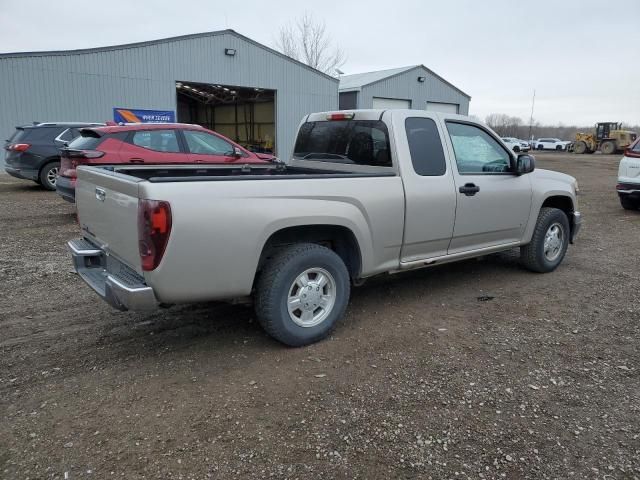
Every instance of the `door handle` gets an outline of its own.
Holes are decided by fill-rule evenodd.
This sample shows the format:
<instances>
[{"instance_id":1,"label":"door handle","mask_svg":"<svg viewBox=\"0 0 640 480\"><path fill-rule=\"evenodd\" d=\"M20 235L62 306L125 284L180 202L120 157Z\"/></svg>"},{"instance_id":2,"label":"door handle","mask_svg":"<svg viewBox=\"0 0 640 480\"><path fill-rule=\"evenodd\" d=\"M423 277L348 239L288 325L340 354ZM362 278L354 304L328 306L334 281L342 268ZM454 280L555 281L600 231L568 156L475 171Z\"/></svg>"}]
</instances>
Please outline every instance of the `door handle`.
<instances>
[{"instance_id":1,"label":"door handle","mask_svg":"<svg viewBox=\"0 0 640 480\"><path fill-rule=\"evenodd\" d=\"M132 157L134 158L130 158L129 161L131 163L144 163L144 159L136 157Z\"/></svg>"},{"instance_id":2,"label":"door handle","mask_svg":"<svg viewBox=\"0 0 640 480\"><path fill-rule=\"evenodd\" d=\"M459 187L459 192L462 193L467 196L473 196L480 191L480 187L475 185L474 183L467 183L463 186Z\"/></svg>"}]
</instances>

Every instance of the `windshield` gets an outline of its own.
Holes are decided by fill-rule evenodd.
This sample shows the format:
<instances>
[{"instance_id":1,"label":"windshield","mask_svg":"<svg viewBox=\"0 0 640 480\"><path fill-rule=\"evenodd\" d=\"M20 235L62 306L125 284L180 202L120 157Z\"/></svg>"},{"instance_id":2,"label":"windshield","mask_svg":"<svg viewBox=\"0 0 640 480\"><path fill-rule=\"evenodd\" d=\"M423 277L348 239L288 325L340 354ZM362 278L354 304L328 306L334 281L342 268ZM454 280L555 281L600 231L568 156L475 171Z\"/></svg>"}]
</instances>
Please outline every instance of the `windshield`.
<instances>
[{"instance_id":1,"label":"windshield","mask_svg":"<svg viewBox=\"0 0 640 480\"><path fill-rule=\"evenodd\" d=\"M294 151L294 158L326 162L391 167L392 165L390 153L388 130L386 126L382 121L359 120L342 120L338 121L305 122L300 128Z\"/></svg>"}]
</instances>

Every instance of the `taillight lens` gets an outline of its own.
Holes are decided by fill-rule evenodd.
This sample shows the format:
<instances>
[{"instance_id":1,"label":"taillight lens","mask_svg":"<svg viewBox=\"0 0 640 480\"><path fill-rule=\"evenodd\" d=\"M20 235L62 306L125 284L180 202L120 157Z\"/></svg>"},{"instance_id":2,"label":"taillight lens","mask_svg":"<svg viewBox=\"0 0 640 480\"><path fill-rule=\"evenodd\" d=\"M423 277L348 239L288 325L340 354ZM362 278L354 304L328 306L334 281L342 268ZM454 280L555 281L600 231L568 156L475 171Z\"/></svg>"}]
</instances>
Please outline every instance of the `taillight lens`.
<instances>
[{"instance_id":1,"label":"taillight lens","mask_svg":"<svg viewBox=\"0 0 640 480\"><path fill-rule=\"evenodd\" d=\"M158 267L164 254L170 235L172 224L172 220L170 204L164 201L148 200L139 200L138 211L138 227L139 247L142 269L145 271L151 271Z\"/></svg>"},{"instance_id":2,"label":"taillight lens","mask_svg":"<svg viewBox=\"0 0 640 480\"><path fill-rule=\"evenodd\" d=\"M89 160L104 157L105 152L94 150L61 149L61 162L60 175L66 177L73 178L77 178L76 168L80 165L91 163Z\"/></svg>"},{"instance_id":3,"label":"taillight lens","mask_svg":"<svg viewBox=\"0 0 640 480\"><path fill-rule=\"evenodd\" d=\"M13 151L19 152L23 152L29 149L31 145L26 143L19 143L15 144L10 144L7 148L8 150Z\"/></svg>"}]
</instances>

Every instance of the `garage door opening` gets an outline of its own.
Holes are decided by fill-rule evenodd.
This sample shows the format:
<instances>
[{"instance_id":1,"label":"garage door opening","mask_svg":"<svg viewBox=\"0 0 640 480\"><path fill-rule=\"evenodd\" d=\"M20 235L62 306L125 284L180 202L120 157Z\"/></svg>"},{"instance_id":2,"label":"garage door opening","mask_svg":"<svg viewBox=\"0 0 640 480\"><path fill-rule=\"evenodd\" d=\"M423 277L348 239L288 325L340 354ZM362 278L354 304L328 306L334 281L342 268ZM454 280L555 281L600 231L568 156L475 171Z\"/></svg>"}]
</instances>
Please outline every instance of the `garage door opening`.
<instances>
[{"instance_id":1,"label":"garage door opening","mask_svg":"<svg viewBox=\"0 0 640 480\"><path fill-rule=\"evenodd\" d=\"M177 81L176 85L177 105L177 117L179 122L198 124L226 136L249 150L264 153L276 153L275 110L275 90L232 86L216 84L206 84L182 81Z\"/></svg>"},{"instance_id":2,"label":"garage door opening","mask_svg":"<svg viewBox=\"0 0 640 480\"><path fill-rule=\"evenodd\" d=\"M426 110L429 111L458 114L459 112L459 104L436 102L430 102L428 101L426 105Z\"/></svg>"},{"instance_id":3,"label":"garage door opening","mask_svg":"<svg viewBox=\"0 0 640 480\"><path fill-rule=\"evenodd\" d=\"M372 102L372 109L411 109L411 102L410 100L390 98L373 97Z\"/></svg>"}]
</instances>

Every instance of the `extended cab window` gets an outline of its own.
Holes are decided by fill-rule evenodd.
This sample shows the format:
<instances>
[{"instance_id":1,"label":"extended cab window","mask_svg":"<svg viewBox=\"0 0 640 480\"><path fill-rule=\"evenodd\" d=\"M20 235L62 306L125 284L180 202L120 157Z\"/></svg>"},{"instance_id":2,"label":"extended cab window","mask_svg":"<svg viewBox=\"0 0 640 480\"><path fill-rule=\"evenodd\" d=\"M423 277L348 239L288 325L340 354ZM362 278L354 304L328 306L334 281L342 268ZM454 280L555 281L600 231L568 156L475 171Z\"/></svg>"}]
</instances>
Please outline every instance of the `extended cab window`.
<instances>
[{"instance_id":1,"label":"extended cab window","mask_svg":"<svg viewBox=\"0 0 640 480\"><path fill-rule=\"evenodd\" d=\"M183 132L190 152L196 154L203 154L228 156L233 154L234 150L233 145L223 139L211 134L204 132L185 130Z\"/></svg>"},{"instance_id":2,"label":"extended cab window","mask_svg":"<svg viewBox=\"0 0 640 480\"><path fill-rule=\"evenodd\" d=\"M446 170L446 166L444 153L440 136L435 123L432 119L426 118L415 117L406 119L405 126L413 168L418 175L425 176L440 176L444 174Z\"/></svg>"},{"instance_id":3,"label":"extended cab window","mask_svg":"<svg viewBox=\"0 0 640 480\"><path fill-rule=\"evenodd\" d=\"M171 130L143 130L134 132L132 139L132 143L138 146L155 151L164 152L176 153L180 151L175 131Z\"/></svg>"},{"instance_id":4,"label":"extended cab window","mask_svg":"<svg viewBox=\"0 0 640 480\"><path fill-rule=\"evenodd\" d=\"M390 152L388 131L385 124L381 121L361 120L339 120L337 121L328 121L306 122L300 128L294 150L294 158L327 162L375 166L392 167Z\"/></svg>"},{"instance_id":5,"label":"extended cab window","mask_svg":"<svg viewBox=\"0 0 640 480\"><path fill-rule=\"evenodd\" d=\"M473 125L451 122L446 122L447 127L454 149L457 167L460 174L485 174L510 172L510 154L491 136L481 128Z\"/></svg>"}]
</instances>

